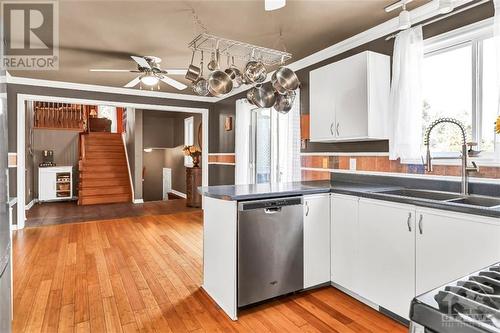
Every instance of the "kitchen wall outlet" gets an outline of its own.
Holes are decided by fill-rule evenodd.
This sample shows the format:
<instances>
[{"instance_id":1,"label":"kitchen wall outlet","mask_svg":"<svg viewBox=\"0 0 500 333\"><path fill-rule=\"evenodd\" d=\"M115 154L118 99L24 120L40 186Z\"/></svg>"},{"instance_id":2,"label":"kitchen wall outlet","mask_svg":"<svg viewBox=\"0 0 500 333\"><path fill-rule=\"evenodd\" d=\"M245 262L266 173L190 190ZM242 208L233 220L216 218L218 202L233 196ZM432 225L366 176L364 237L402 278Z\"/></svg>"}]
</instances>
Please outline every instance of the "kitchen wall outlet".
<instances>
[{"instance_id":1,"label":"kitchen wall outlet","mask_svg":"<svg viewBox=\"0 0 500 333\"><path fill-rule=\"evenodd\" d=\"M350 158L349 161L349 170L356 170L356 164L357 160L354 158Z\"/></svg>"}]
</instances>

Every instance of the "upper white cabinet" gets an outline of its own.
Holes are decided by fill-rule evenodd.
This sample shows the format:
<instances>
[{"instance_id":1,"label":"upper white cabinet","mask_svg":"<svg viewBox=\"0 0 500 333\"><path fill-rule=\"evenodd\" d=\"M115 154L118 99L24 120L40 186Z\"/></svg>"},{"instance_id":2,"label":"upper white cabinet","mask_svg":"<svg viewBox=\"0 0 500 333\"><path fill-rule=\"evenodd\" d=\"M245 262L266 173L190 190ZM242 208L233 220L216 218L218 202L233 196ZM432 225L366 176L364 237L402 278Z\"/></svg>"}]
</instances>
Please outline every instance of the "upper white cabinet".
<instances>
[{"instance_id":1,"label":"upper white cabinet","mask_svg":"<svg viewBox=\"0 0 500 333\"><path fill-rule=\"evenodd\" d=\"M332 194L331 199L331 281L356 293L358 292L358 284L357 279L359 278L358 261L357 255L359 243L358 208L358 204L359 198L357 197Z\"/></svg>"},{"instance_id":2,"label":"upper white cabinet","mask_svg":"<svg viewBox=\"0 0 500 333\"><path fill-rule=\"evenodd\" d=\"M358 140L387 139L388 106L390 83L390 56L367 51L317 69L310 72L309 92L310 96L310 141L315 142L350 141Z\"/></svg>"},{"instance_id":3,"label":"upper white cabinet","mask_svg":"<svg viewBox=\"0 0 500 333\"><path fill-rule=\"evenodd\" d=\"M321 284L326 283L330 281L330 194L304 196L304 284L304 288L309 288Z\"/></svg>"},{"instance_id":4,"label":"upper white cabinet","mask_svg":"<svg viewBox=\"0 0 500 333\"><path fill-rule=\"evenodd\" d=\"M478 216L419 208L417 208L416 249L416 294L418 295L499 261L500 257L500 225L495 219Z\"/></svg>"},{"instance_id":5,"label":"upper white cabinet","mask_svg":"<svg viewBox=\"0 0 500 333\"><path fill-rule=\"evenodd\" d=\"M409 318L410 303L415 294L415 236L414 232L415 218L415 210L413 206L397 204L360 198L359 205L359 265L362 271L360 275L359 294L371 301L391 311L404 318Z\"/></svg>"}]
</instances>

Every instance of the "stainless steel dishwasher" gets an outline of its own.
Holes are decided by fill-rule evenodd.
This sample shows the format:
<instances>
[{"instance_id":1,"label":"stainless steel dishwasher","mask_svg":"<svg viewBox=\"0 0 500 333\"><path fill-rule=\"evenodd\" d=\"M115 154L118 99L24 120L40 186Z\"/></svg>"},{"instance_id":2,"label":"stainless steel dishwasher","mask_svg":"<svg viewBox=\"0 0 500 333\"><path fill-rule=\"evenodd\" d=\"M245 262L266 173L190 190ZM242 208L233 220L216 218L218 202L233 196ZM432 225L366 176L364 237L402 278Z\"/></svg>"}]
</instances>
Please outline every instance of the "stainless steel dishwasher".
<instances>
[{"instance_id":1,"label":"stainless steel dishwasher","mask_svg":"<svg viewBox=\"0 0 500 333\"><path fill-rule=\"evenodd\" d=\"M288 197L276 199L242 202L238 203L238 306L240 307L296 291L303 289L303 214L302 197Z\"/></svg>"}]
</instances>

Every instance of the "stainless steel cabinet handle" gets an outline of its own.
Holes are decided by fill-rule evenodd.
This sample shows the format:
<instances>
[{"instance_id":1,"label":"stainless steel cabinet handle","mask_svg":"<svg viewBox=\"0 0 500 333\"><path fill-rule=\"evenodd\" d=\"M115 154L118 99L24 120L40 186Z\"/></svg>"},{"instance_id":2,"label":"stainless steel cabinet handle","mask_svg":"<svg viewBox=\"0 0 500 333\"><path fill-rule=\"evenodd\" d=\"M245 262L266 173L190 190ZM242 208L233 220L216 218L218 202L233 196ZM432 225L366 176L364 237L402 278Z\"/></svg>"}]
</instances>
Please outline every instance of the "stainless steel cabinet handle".
<instances>
[{"instance_id":1,"label":"stainless steel cabinet handle","mask_svg":"<svg viewBox=\"0 0 500 333\"><path fill-rule=\"evenodd\" d=\"M334 125L333 121L330 126L330 131L331 135L334 135L334 130L333 129Z\"/></svg>"},{"instance_id":2,"label":"stainless steel cabinet handle","mask_svg":"<svg viewBox=\"0 0 500 333\"><path fill-rule=\"evenodd\" d=\"M305 215L308 216L309 214L310 208L307 201L305 203L306 208L306 212Z\"/></svg>"},{"instance_id":3,"label":"stainless steel cabinet handle","mask_svg":"<svg viewBox=\"0 0 500 333\"><path fill-rule=\"evenodd\" d=\"M411 211L408 215L407 224L409 232L412 232L411 223L412 214Z\"/></svg>"},{"instance_id":4,"label":"stainless steel cabinet handle","mask_svg":"<svg viewBox=\"0 0 500 333\"><path fill-rule=\"evenodd\" d=\"M423 234L423 216L424 215L420 214L419 223L419 233L422 234Z\"/></svg>"},{"instance_id":5,"label":"stainless steel cabinet handle","mask_svg":"<svg viewBox=\"0 0 500 333\"><path fill-rule=\"evenodd\" d=\"M336 129L337 136L340 136L339 129L340 124L341 123L337 122Z\"/></svg>"}]
</instances>

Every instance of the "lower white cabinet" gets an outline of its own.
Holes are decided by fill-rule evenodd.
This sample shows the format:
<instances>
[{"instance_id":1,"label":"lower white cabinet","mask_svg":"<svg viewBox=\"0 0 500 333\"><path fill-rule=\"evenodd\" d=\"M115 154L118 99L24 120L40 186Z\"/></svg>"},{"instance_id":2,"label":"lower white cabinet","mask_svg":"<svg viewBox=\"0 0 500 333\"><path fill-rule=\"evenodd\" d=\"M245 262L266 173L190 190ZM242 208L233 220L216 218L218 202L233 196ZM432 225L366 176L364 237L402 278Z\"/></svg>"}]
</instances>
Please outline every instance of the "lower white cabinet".
<instances>
[{"instance_id":1,"label":"lower white cabinet","mask_svg":"<svg viewBox=\"0 0 500 333\"><path fill-rule=\"evenodd\" d=\"M360 271L358 292L361 296L387 309L404 318L409 318L410 301L415 295L415 236L414 232L415 218L415 210L413 206L396 204L366 199L360 199L359 204L359 263Z\"/></svg>"},{"instance_id":2,"label":"lower white cabinet","mask_svg":"<svg viewBox=\"0 0 500 333\"><path fill-rule=\"evenodd\" d=\"M417 208L416 251L416 294L418 295L499 261L500 261L500 224L495 219L472 215Z\"/></svg>"},{"instance_id":3,"label":"lower white cabinet","mask_svg":"<svg viewBox=\"0 0 500 333\"><path fill-rule=\"evenodd\" d=\"M312 287L330 281L330 194L321 194L317 195L304 196L304 276L304 288Z\"/></svg>"},{"instance_id":4,"label":"lower white cabinet","mask_svg":"<svg viewBox=\"0 0 500 333\"><path fill-rule=\"evenodd\" d=\"M358 266L357 262L358 260L357 255L359 243L358 208L359 197L332 194L331 199L331 281L356 293L358 292L358 283L357 279L359 275L357 271Z\"/></svg>"},{"instance_id":5,"label":"lower white cabinet","mask_svg":"<svg viewBox=\"0 0 500 333\"><path fill-rule=\"evenodd\" d=\"M62 166L60 167L40 167L38 177L38 200L41 202L47 201L68 200L72 198L73 185L72 176L72 166Z\"/></svg>"}]
</instances>

